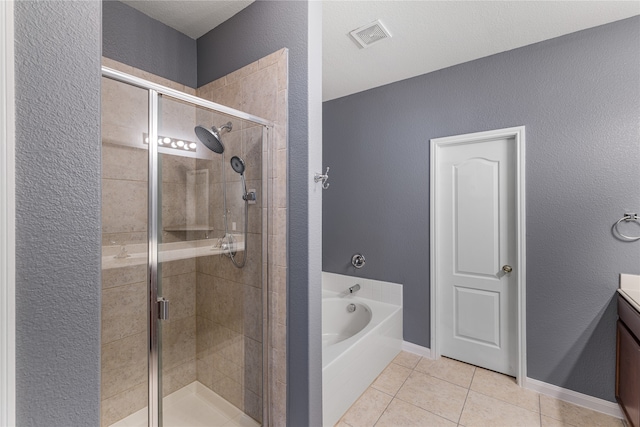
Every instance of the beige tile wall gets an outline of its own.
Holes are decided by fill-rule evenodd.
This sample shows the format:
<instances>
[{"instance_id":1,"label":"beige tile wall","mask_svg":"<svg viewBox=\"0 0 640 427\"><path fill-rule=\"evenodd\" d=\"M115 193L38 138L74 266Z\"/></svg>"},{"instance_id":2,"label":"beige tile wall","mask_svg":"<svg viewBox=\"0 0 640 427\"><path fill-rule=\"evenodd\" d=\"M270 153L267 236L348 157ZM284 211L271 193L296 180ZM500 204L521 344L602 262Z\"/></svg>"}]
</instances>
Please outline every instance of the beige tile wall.
<instances>
[{"instance_id":1,"label":"beige tile wall","mask_svg":"<svg viewBox=\"0 0 640 427\"><path fill-rule=\"evenodd\" d=\"M163 394L167 394L197 379L257 420L262 418L261 329L261 275L268 270L270 307L270 342L269 367L272 425L286 426L286 235L287 115L288 51L283 49L196 90L104 58L103 65L271 120L276 123L270 148L265 146L260 153L262 128L236 122L232 132L224 135L226 161L236 154L247 162L247 186L258 191L258 204L250 207L248 247L249 257L260 254L262 248L261 231L262 209L268 209L270 246L268 263L249 262L244 269L236 269L226 257L214 256L169 263L163 271L164 292L172 302L172 319L163 326L164 362ZM146 267L103 271L103 426L146 406L146 341L143 318L138 312L146 293ZM123 93L112 87L103 97L112 107L103 109L103 172L103 245L115 240L120 244L146 241L146 151L120 145L123 139L140 138L146 127L146 95ZM209 200L221 200L222 189L219 160L190 159L182 157L163 156L163 198L175 201L163 206L163 224L185 222L184 179L186 170L205 169L209 171ZM166 102L164 111L181 119L172 125L173 132L182 132L188 140L194 123L220 126L230 119L220 114L186 108ZM210 204L209 213L212 238L224 234L222 205ZM265 154L269 159L269 208L262 206L261 159ZM239 230L243 223L243 201L229 193L229 222L236 221ZM164 242L195 238L184 233L163 233ZM239 176L226 167L229 187L239 186ZM142 320L142 327L125 328L114 319L126 319L136 324ZM129 107L131 103L143 103L143 110Z\"/></svg>"},{"instance_id":2,"label":"beige tile wall","mask_svg":"<svg viewBox=\"0 0 640 427\"><path fill-rule=\"evenodd\" d=\"M288 50L282 49L198 89L197 96L267 119L275 123L270 147L264 146L262 155L269 156L272 167L268 172L269 182L268 225L270 246L268 250L269 258L263 267L268 273L269 292L270 336L269 371L271 399L271 425L286 426L286 226L287 204L286 196L287 152L287 90ZM206 275L205 268L218 277L207 280L198 281L198 291L205 295L221 283L231 280L234 284L244 283L244 318L243 323L244 367L238 366L244 372L244 376L237 375L235 379L240 382L240 386L236 386L233 378L224 378L225 366L222 360L218 360L219 368L213 366L215 362L208 351L198 352L198 379L202 375L205 383L218 379L226 385L234 384L227 392L210 385L218 393L238 393L229 400L256 419L261 420L261 372L255 372L255 365L261 354L261 320L258 315L260 299L260 281L259 272L244 273L244 278L240 280L228 276L240 274L219 264L222 260L198 259L198 274ZM260 191L261 185L258 179L261 175L259 146L261 127L250 127L242 130L241 154L225 151L228 160L232 155L240 155L247 164L247 185ZM198 320L198 332L208 336L219 336L209 344L219 351L225 347L224 343L240 346L240 331L235 336L232 327L206 319ZM249 251L254 254L261 249L261 243L258 232L260 211L254 208L250 217ZM199 117L217 126L225 122L224 117ZM229 206L231 217L237 217L242 206ZM235 132L224 136L225 147L239 147L227 143L227 138ZM231 173L227 178L231 180L239 178ZM233 368L225 372L236 373Z\"/></svg>"},{"instance_id":3,"label":"beige tile wall","mask_svg":"<svg viewBox=\"0 0 640 427\"><path fill-rule=\"evenodd\" d=\"M262 183L261 179L262 157L261 127L249 126L236 118L233 122L234 130L222 136L225 147L225 170L227 183L227 203L229 228L236 222L236 231L229 232L241 234L244 226L244 205L240 175L232 171L227 162L234 155L240 156L246 163L245 175L248 189L255 189L257 193L257 203L249 206L249 222L247 241L248 259L242 269L236 268L228 257L219 255L197 258L197 380L258 421L262 421L262 318L261 314L262 220ZM198 161L198 168L202 168L206 162L209 172L211 209L209 223L214 224L212 237L217 238L224 236L223 206L218 202L223 200L221 160L219 161ZM216 121L199 122L207 126L220 126L229 119L217 116L201 118ZM241 262L245 253L238 253L236 260Z\"/></svg>"}]
</instances>

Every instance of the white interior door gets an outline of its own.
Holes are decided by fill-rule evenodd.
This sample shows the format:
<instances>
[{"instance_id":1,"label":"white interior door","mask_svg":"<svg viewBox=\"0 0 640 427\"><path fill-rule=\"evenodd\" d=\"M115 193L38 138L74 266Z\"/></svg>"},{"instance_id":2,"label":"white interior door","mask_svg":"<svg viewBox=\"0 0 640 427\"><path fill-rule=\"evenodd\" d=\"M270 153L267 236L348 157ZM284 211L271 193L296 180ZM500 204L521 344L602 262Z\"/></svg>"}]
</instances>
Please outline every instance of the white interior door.
<instances>
[{"instance_id":1,"label":"white interior door","mask_svg":"<svg viewBox=\"0 0 640 427\"><path fill-rule=\"evenodd\" d=\"M517 186L517 147L513 136L444 144L438 147L435 175L435 218L436 284L437 324L436 332L439 354L516 377L518 368L518 299L517 208L516 190Z\"/></svg>"}]
</instances>

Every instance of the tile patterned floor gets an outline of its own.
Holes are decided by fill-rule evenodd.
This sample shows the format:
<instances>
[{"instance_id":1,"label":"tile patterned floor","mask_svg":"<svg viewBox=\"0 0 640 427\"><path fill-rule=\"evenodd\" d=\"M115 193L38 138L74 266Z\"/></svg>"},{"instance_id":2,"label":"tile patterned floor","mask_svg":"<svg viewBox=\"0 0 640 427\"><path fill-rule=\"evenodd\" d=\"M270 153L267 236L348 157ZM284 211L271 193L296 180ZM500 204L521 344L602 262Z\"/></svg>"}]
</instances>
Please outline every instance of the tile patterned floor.
<instances>
[{"instance_id":1,"label":"tile patterned floor","mask_svg":"<svg viewBox=\"0 0 640 427\"><path fill-rule=\"evenodd\" d=\"M345 414L335 427L454 427L458 426L471 427L533 426L540 427L561 427L565 426L586 427L624 427L622 420L518 387L513 378L444 357L436 361L406 352L401 352Z\"/></svg>"}]
</instances>

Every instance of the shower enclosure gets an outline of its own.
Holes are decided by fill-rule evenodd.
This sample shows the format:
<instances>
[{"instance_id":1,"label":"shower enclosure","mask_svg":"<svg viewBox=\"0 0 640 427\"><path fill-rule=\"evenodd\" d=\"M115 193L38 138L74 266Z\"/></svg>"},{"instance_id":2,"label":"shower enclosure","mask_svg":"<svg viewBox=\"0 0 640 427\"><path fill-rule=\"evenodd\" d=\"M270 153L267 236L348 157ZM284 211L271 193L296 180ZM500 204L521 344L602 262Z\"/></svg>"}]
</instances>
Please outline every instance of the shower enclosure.
<instances>
[{"instance_id":1,"label":"shower enclosure","mask_svg":"<svg viewBox=\"0 0 640 427\"><path fill-rule=\"evenodd\" d=\"M103 236L102 277L102 426L268 425L268 392L267 217L269 144L272 122L105 67L103 67L102 144L102 226ZM212 129L224 150L212 150L194 129Z\"/></svg>"}]
</instances>

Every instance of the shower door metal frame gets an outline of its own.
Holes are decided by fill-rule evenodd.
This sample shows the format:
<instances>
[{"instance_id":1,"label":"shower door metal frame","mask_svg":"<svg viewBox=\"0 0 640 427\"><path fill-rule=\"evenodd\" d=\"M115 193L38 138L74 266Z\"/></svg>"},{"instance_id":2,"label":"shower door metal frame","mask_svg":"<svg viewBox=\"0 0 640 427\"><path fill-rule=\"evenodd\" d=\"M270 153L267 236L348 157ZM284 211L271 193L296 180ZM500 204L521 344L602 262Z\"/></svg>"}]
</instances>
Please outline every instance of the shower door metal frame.
<instances>
[{"instance_id":1,"label":"shower door metal frame","mask_svg":"<svg viewBox=\"0 0 640 427\"><path fill-rule=\"evenodd\" d=\"M158 298L158 284L157 280L158 266L158 173L157 169L158 159L158 146L150 141L157 141L158 135L158 90L148 89L148 105L149 123L148 127L149 137L148 176L148 281L148 312L147 321L148 332L147 336L148 366L148 423L150 427L162 426L161 410L162 406L160 368L160 354L158 338L159 333Z\"/></svg>"},{"instance_id":2,"label":"shower door metal frame","mask_svg":"<svg viewBox=\"0 0 640 427\"><path fill-rule=\"evenodd\" d=\"M264 218L264 201L268 200L270 165L273 161L271 147L271 140L274 123L263 118L191 95L103 66L101 76L134 86L148 91L148 132L150 141L158 140L158 102L161 95L189 103L197 107L202 107L263 126L262 139L263 148L262 181L262 207L263 211L262 226L262 273L261 277L263 334L262 341L262 381L263 426L268 427L270 423L269 408L270 399L269 392L269 335L270 329L268 289L268 217ZM147 314L148 334L148 427L162 427L162 402L159 342L158 335L159 330L158 263L158 146L150 142L148 160L148 306ZM266 154L264 147L266 143Z\"/></svg>"}]
</instances>

